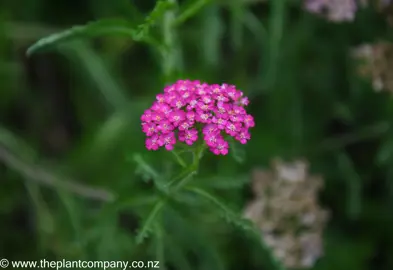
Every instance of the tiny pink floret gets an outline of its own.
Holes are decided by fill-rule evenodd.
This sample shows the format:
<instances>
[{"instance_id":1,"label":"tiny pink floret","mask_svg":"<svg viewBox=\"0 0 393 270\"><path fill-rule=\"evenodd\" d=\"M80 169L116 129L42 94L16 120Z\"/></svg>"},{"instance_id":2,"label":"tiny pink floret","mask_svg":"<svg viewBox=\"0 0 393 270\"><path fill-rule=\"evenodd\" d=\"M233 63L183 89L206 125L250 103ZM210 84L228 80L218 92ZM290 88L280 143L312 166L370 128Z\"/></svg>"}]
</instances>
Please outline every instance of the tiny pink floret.
<instances>
[{"instance_id":1,"label":"tiny pink floret","mask_svg":"<svg viewBox=\"0 0 393 270\"><path fill-rule=\"evenodd\" d=\"M210 85L199 81L180 80L175 83L165 87L163 93L158 94L151 107L141 116L142 126L142 130L147 136L145 143L148 150L157 150L162 147L169 151L173 150L177 141L183 142L188 145L192 145L201 137L204 141L211 152L217 155L226 155L230 146L223 136L231 136L242 144L246 144L251 137L248 129L255 126L254 118L246 112L245 108L249 103L248 97L243 96L243 92L237 89L234 85L224 84L221 85L215 84Z\"/></svg>"}]
</instances>

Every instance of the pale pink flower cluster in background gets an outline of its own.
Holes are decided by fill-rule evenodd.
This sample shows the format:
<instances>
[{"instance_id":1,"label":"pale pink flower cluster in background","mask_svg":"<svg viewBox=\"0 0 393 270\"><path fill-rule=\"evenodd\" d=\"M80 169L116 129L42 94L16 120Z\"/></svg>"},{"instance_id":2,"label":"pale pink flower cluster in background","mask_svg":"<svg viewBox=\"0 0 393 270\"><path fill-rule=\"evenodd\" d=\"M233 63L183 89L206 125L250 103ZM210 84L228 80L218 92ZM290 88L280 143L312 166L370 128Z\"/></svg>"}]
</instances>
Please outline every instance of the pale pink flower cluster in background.
<instances>
[{"instance_id":1,"label":"pale pink flower cluster in background","mask_svg":"<svg viewBox=\"0 0 393 270\"><path fill-rule=\"evenodd\" d=\"M329 20L335 22L353 21L355 17L355 14L358 8L355 0L305 0L305 7L309 12L318 14L323 15Z\"/></svg>"},{"instance_id":2,"label":"pale pink flower cluster in background","mask_svg":"<svg viewBox=\"0 0 393 270\"><path fill-rule=\"evenodd\" d=\"M172 150L177 141L183 142L189 145L193 145L198 139L201 136L211 152L217 155L226 155L228 152L229 144L224 138L225 134L232 137L244 145L250 138L249 128L255 125L253 117L246 112L245 108L249 103L248 98L243 96L243 92L235 88L235 86L226 84L209 84L198 81L180 80L175 83L164 88L164 93L158 94L154 103L141 117L143 132L147 135L146 146L147 150L156 150L164 146L166 150Z\"/></svg>"}]
</instances>

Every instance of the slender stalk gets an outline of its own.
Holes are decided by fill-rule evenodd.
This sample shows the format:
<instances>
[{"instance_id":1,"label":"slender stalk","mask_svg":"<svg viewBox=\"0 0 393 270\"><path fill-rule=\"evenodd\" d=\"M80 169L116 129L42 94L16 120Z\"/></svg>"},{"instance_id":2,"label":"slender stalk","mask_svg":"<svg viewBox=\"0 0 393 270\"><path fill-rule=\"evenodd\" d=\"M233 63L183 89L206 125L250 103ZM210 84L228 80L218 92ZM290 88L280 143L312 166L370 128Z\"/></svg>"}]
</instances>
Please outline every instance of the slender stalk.
<instances>
[{"instance_id":1,"label":"slender stalk","mask_svg":"<svg viewBox=\"0 0 393 270\"><path fill-rule=\"evenodd\" d=\"M188 167L187 166L186 162L183 159L178 152L177 153L175 149L174 148L171 152L174 156L177 162L184 168Z\"/></svg>"},{"instance_id":2,"label":"slender stalk","mask_svg":"<svg viewBox=\"0 0 393 270\"><path fill-rule=\"evenodd\" d=\"M164 76L168 79L172 76L178 67L178 46L176 40L176 32L174 26L175 21L176 17L174 9L170 9L165 12L163 19L162 32L163 36L163 40L165 47L162 51L163 63L162 69L163 69ZM177 0L167 0L170 4L175 5L177 4Z\"/></svg>"},{"instance_id":3,"label":"slender stalk","mask_svg":"<svg viewBox=\"0 0 393 270\"><path fill-rule=\"evenodd\" d=\"M199 163L202 156L204 149L205 151L205 146L203 142L201 142L201 144L197 147L196 147L192 153L193 155L193 159L192 163L185 167L181 173L170 181L168 185L169 193L173 193L178 191L188 183L193 177L197 172L199 167Z\"/></svg>"},{"instance_id":4,"label":"slender stalk","mask_svg":"<svg viewBox=\"0 0 393 270\"><path fill-rule=\"evenodd\" d=\"M109 191L99 188L83 185L69 179L64 179L58 175L53 174L53 173L34 164L30 164L19 157L11 151L0 145L0 164L3 163L9 167L13 169L29 180L31 180L46 186L53 187L57 189L61 189L73 193L82 197L93 199L106 202L111 202L115 200L115 195Z\"/></svg>"},{"instance_id":5,"label":"slender stalk","mask_svg":"<svg viewBox=\"0 0 393 270\"><path fill-rule=\"evenodd\" d=\"M157 223L155 230L156 228L156 256L159 262L161 262L160 268L161 270L165 270L166 269L165 264L165 254L164 235L163 228L159 225ZM161 220L162 219L162 215L160 215Z\"/></svg>"},{"instance_id":6,"label":"slender stalk","mask_svg":"<svg viewBox=\"0 0 393 270\"><path fill-rule=\"evenodd\" d=\"M268 83L270 90L274 85L276 80L279 62L279 54L281 46L281 42L283 34L286 15L286 0L275 0L271 2L271 14L269 24L269 42L268 55L269 59L268 68L265 79L265 83Z\"/></svg>"},{"instance_id":7,"label":"slender stalk","mask_svg":"<svg viewBox=\"0 0 393 270\"><path fill-rule=\"evenodd\" d=\"M314 153L312 154L339 149L347 146L351 144L357 143L365 140L373 138L378 137L386 133L390 130L390 122L380 122L373 125L360 129L356 131L332 138L327 139L321 142L321 144L309 150L309 153Z\"/></svg>"}]
</instances>

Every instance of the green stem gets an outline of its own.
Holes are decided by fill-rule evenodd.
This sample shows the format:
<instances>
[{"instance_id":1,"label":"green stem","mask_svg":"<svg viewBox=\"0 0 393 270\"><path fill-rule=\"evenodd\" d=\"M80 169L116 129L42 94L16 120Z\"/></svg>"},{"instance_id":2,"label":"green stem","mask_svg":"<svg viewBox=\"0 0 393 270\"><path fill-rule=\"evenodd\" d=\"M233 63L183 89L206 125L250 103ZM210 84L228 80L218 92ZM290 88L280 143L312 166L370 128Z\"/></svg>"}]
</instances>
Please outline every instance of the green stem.
<instances>
[{"instance_id":1,"label":"green stem","mask_svg":"<svg viewBox=\"0 0 393 270\"><path fill-rule=\"evenodd\" d=\"M188 166L186 166L180 174L172 179L168 184L167 186L168 190L168 193L172 194L180 189L185 186L186 182L187 184L197 172L199 167L199 162L202 157L203 151L205 150L205 146L204 142L201 142L199 146L196 147L192 153L193 153L193 159L192 163Z\"/></svg>"},{"instance_id":2,"label":"green stem","mask_svg":"<svg viewBox=\"0 0 393 270\"><path fill-rule=\"evenodd\" d=\"M165 205L167 201L167 199L165 198L157 201L149 215L144 224L142 228L136 237L136 241L138 244L142 243L145 237L147 237L147 235L153 224L156 218L159 214Z\"/></svg>"},{"instance_id":3,"label":"green stem","mask_svg":"<svg viewBox=\"0 0 393 270\"><path fill-rule=\"evenodd\" d=\"M193 2L188 8L181 13L173 23L173 27L179 26L185 22L187 20L194 15L204 7L210 0L198 0L194 2Z\"/></svg>"},{"instance_id":4,"label":"green stem","mask_svg":"<svg viewBox=\"0 0 393 270\"><path fill-rule=\"evenodd\" d=\"M324 151L329 151L339 149L347 146L351 144L357 143L365 140L373 138L378 137L388 132L390 128L390 122L381 122L358 130L357 131L332 138L327 139L319 145L314 147L306 152L309 154L318 154Z\"/></svg>"},{"instance_id":5,"label":"green stem","mask_svg":"<svg viewBox=\"0 0 393 270\"><path fill-rule=\"evenodd\" d=\"M156 254L157 260L161 262L160 268L161 270L165 270L165 253L164 236L164 232L162 227L158 224L156 224L156 247ZM161 219L163 218L161 217L160 217Z\"/></svg>"},{"instance_id":6,"label":"green stem","mask_svg":"<svg viewBox=\"0 0 393 270\"><path fill-rule=\"evenodd\" d=\"M175 71L178 65L178 58L177 56L178 48L176 40L176 34L174 26L174 23L176 19L175 13L176 12L172 9L166 11L163 20L162 30L163 32L163 41L165 45L165 49L162 50L163 62L163 72L166 78L167 79L171 78ZM177 5L177 0L167 0L169 4L173 5Z\"/></svg>"},{"instance_id":7,"label":"green stem","mask_svg":"<svg viewBox=\"0 0 393 270\"><path fill-rule=\"evenodd\" d=\"M279 61L279 54L281 42L283 34L285 19L286 0L276 0L271 2L271 14L269 24L269 50L268 48L269 63L268 70L267 70L265 83L268 83L270 87L274 86L277 74Z\"/></svg>"},{"instance_id":8,"label":"green stem","mask_svg":"<svg viewBox=\"0 0 393 270\"><path fill-rule=\"evenodd\" d=\"M278 260L273 253L273 251L267 244L264 239L263 234L261 238L261 233L256 227L248 225L250 223L244 223L243 219L224 204L214 196L207 192L201 189L194 187L189 187L186 189L200 196L208 201L212 203L222 211L227 220L240 228L246 232L251 232L253 235L259 242L271 266L271 269L278 270L285 270L285 268L281 261Z\"/></svg>"},{"instance_id":9,"label":"green stem","mask_svg":"<svg viewBox=\"0 0 393 270\"><path fill-rule=\"evenodd\" d=\"M177 162L183 167L186 168L187 166L187 165L183 159L179 154L179 152L178 154L174 148L171 152L175 157Z\"/></svg>"},{"instance_id":10,"label":"green stem","mask_svg":"<svg viewBox=\"0 0 393 270\"><path fill-rule=\"evenodd\" d=\"M195 150L195 152L193 152L193 165L194 165L197 170L199 166L199 162L202 157L202 154L205 149L205 144L202 142Z\"/></svg>"},{"instance_id":11,"label":"green stem","mask_svg":"<svg viewBox=\"0 0 393 270\"><path fill-rule=\"evenodd\" d=\"M188 166L183 169L181 173L168 182L165 188L165 193L163 198L157 200L145 223L136 238L137 243L142 243L144 239L147 235L157 217L161 212L163 208L171 197L177 193L182 188L188 183L196 173L199 165L199 161L202 156L203 151L205 147L202 140L202 143L193 151L194 157L193 162Z\"/></svg>"}]
</instances>

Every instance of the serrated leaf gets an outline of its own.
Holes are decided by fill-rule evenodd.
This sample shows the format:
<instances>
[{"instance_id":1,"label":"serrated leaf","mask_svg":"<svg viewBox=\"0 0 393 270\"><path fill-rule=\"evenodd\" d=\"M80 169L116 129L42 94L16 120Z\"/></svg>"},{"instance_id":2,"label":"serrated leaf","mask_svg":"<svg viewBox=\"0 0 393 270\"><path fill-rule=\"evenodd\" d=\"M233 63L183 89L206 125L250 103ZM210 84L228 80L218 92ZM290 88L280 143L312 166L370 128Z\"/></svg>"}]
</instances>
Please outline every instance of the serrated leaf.
<instances>
[{"instance_id":1,"label":"serrated leaf","mask_svg":"<svg viewBox=\"0 0 393 270\"><path fill-rule=\"evenodd\" d=\"M228 207L217 199L217 198L205 191L201 189L194 187L189 187L187 189L203 197L214 204L219 208L220 208L222 212L222 216L226 219L227 222L232 223L237 226L244 230L253 230L253 227L249 220L247 220L236 214Z\"/></svg>"},{"instance_id":2,"label":"serrated leaf","mask_svg":"<svg viewBox=\"0 0 393 270\"><path fill-rule=\"evenodd\" d=\"M181 187L188 181L196 174L196 168L193 166L192 166L185 169L176 176L170 180L168 182L165 186L165 189L170 191L173 192L177 190Z\"/></svg>"},{"instance_id":3,"label":"serrated leaf","mask_svg":"<svg viewBox=\"0 0 393 270\"><path fill-rule=\"evenodd\" d=\"M145 222L143 226L138 233L136 237L136 243L139 244L143 243L143 242L149 235L152 231L153 231L155 222L158 215L161 211L166 203L166 199L159 199L161 200L157 201L149 215Z\"/></svg>"},{"instance_id":4,"label":"serrated leaf","mask_svg":"<svg viewBox=\"0 0 393 270\"><path fill-rule=\"evenodd\" d=\"M90 38L105 35L118 35L127 36L136 41L145 41L159 47L162 46L149 35L149 31L151 26L156 23L159 18L163 15L168 8L174 5L166 1L158 1L154 9L146 18L144 22L136 27L128 21L123 19L107 19L91 22L85 25L75 26L69 29L48 36L41 39L28 48L26 54L29 56L36 52L49 47L55 46L64 42L82 38Z\"/></svg>"},{"instance_id":5,"label":"serrated leaf","mask_svg":"<svg viewBox=\"0 0 393 270\"><path fill-rule=\"evenodd\" d=\"M133 156L133 160L138 166L136 170L136 173L140 174L145 179L151 178L157 181L159 179L159 175L154 168L147 163L142 157L140 154L134 154Z\"/></svg>"},{"instance_id":6,"label":"serrated leaf","mask_svg":"<svg viewBox=\"0 0 393 270\"><path fill-rule=\"evenodd\" d=\"M188 190L197 194L203 197L215 205L221 210L221 214L227 222L232 224L241 229L248 235L254 239L259 242L265 253L270 263L273 267L272 269L279 270L284 270L285 268L283 266L274 256L271 249L269 248L263 240L262 236L260 232L251 221L242 217L234 212L227 206L214 196L203 190L198 188L193 187L189 187Z\"/></svg>"},{"instance_id":7,"label":"serrated leaf","mask_svg":"<svg viewBox=\"0 0 393 270\"><path fill-rule=\"evenodd\" d=\"M181 11L180 15L178 16L174 22L174 26L175 24L177 26L181 24L201 10L204 6L208 4L211 0L195 0L197 1L192 0L185 4L185 8Z\"/></svg>"},{"instance_id":8,"label":"serrated leaf","mask_svg":"<svg viewBox=\"0 0 393 270\"><path fill-rule=\"evenodd\" d=\"M218 244L215 239L211 237L211 234L206 233L202 227L195 223L195 219L190 219L184 215L182 211L178 211L174 208L168 207L165 212L164 219L166 223L165 226L167 229L166 238L168 253L172 253L169 259L174 265L179 265L178 269L207 269L222 270L226 269L224 266L224 259L218 251ZM192 267L186 267L190 263L188 254L194 254L196 261L200 262L197 267L193 260ZM188 243L194 243L191 245Z\"/></svg>"},{"instance_id":9,"label":"serrated leaf","mask_svg":"<svg viewBox=\"0 0 393 270\"><path fill-rule=\"evenodd\" d=\"M124 199L123 201L119 201L116 206L116 210L118 211L126 209L130 209L133 208L147 205L155 203L157 201L157 197L158 196L154 195L149 196L144 194L145 195L137 196L133 196L129 198Z\"/></svg>"},{"instance_id":10,"label":"serrated leaf","mask_svg":"<svg viewBox=\"0 0 393 270\"><path fill-rule=\"evenodd\" d=\"M187 165L183 159L178 152L177 153L175 149L171 151L170 151L174 156L177 162L184 168L188 167L187 166Z\"/></svg>"},{"instance_id":11,"label":"serrated leaf","mask_svg":"<svg viewBox=\"0 0 393 270\"><path fill-rule=\"evenodd\" d=\"M156 23L164 14L167 10L168 9L174 7L175 5L174 3L169 1L163 0L158 0L154 8L150 14L146 17L144 25L148 25L146 24L152 25Z\"/></svg>"}]
</instances>

